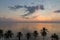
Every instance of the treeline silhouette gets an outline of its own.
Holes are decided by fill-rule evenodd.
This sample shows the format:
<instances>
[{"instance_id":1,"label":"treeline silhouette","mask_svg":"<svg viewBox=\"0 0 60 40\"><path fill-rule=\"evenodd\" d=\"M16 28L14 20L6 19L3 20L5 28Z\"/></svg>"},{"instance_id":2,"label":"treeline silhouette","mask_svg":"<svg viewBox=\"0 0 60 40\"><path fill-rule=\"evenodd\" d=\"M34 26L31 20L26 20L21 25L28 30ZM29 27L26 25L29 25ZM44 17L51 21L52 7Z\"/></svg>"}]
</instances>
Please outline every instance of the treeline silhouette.
<instances>
[{"instance_id":1,"label":"treeline silhouette","mask_svg":"<svg viewBox=\"0 0 60 40\"><path fill-rule=\"evenodd\" d=\"M4 38L4 40L7 40L13 37L14 34L13 33L11 30L9 30L4 33L3 34L3 30L0 29L0 39ZM33 30L33 33L28 32L28 33L25 34L25 36L26 40L30 40L31 38L31 36L33 36L34 40L36 40L39 34L36 29L34 32ZM43 40L45 40L45 38L48 33L48 29L44 28L43 27L40 33L43 38ZM59 36L55 33L54 33L50 36L51 40L59 40ZM22 32L18 32L16 36L17 39L18 37L18 40L23 40L20 38L22 38L24 34ZM33 35L31 35L31 34L32 34ZM41 40L41 39L40 38L40 40Z\"/></svg>"}]
</instances>

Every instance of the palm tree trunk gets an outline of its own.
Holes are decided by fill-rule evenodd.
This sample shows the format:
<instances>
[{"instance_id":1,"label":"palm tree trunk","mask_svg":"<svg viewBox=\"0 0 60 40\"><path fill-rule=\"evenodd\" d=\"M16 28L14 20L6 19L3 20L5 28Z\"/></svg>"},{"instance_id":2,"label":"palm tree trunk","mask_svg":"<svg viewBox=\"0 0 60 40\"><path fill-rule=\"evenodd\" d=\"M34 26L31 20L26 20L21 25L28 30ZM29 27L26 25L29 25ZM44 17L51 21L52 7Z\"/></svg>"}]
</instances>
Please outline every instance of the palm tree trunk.
<instances>
[{"instance_id":1,"label":"palm tree trunk","mask_svg":"<svg viewBox=\"0 0 60 40\"><path fill-rule=\"evenodd\" d=\"M19 39L20 40L20 36Z\"/></svg>"},{"instance_id":2,"label":"palm tree trunk","mask_svg":"<svg viewBox=\"0 0 60 40\"><path fill-rule=\"evenodd\" d=\"M43 35L43 40L46 38L44 37Z\"/></svg>"},{"instance_id":3,"label":"palm tree trunk","mask_svg":"<svg viewBox=\"0 0 60 40\"><path fill-rule=\"evenodd\" d=\"M26 39L29 40L29 38Z\"/></svg>"}]
</instances>

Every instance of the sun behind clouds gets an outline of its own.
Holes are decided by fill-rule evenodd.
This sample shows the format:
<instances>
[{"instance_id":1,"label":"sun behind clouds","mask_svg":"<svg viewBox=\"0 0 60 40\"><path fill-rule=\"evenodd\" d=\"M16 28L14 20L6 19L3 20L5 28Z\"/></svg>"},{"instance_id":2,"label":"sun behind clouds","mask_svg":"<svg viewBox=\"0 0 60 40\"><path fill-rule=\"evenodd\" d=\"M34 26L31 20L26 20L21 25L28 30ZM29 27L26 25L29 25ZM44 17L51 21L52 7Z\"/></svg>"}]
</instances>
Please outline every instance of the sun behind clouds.
<instances>
[{"instance_id":1,"label":"sun behind clouds","mask_svg":"<svg viewBox=\"0 0 60 40\"><path fill-rule=\"evenodd\" d=\"M33 15L36 16L35 19L35 20L40 21L52 21L55 16L55 14L54 13L50 11L49 13L48 11L46 12L47 11L36 10ZM47 14L46 15L46 13L47 13Z\"/></svg>"}]
</instances>

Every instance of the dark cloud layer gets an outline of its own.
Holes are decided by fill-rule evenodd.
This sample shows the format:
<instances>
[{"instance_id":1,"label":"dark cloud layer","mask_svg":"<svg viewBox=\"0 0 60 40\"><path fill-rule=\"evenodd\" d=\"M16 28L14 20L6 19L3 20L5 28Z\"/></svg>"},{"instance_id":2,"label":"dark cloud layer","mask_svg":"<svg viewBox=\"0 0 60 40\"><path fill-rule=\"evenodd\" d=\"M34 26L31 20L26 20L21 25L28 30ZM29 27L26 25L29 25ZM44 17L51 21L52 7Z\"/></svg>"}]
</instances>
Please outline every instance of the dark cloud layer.
<instances>
[{"instance_id":1,"label":"dark cloud layer","mask_svg":"<svg viewBox=\"0 0 60 40\"><path fill-rule=\"evenodd\" d=\"M14 6L9 6L8 8L11 10L16 10L23 7L24 6L16 5Z\"/></svg>"},{"instance_id":2,"label":"dark cloud layer","mask_svg":"<svg viewBox=\"0 0 60 40\"><path fill-rule=\"evenodd\" d=\"M14 6L10 6L9 9L13 10L17 10L21 8L26 8L27 9L26 12L28 11L30 12L21 16L27 16L31 14L34 14L32 13L36 11L35 10L41 9L39 10L44 10L44 6L42 5L32 6L28 6L24 5L26 6L16 5Z\"/></svg>"},{"instance_id":3,"label":"dark cloud layer","mask_svg":"<svg viewBox=\"0 0 60 40\"><path fill-rule=\"evenodd\" d=\"M60 13L60 10L55 10L57 11L53 11L56 13Z\"/></svg>"}]
</instances>

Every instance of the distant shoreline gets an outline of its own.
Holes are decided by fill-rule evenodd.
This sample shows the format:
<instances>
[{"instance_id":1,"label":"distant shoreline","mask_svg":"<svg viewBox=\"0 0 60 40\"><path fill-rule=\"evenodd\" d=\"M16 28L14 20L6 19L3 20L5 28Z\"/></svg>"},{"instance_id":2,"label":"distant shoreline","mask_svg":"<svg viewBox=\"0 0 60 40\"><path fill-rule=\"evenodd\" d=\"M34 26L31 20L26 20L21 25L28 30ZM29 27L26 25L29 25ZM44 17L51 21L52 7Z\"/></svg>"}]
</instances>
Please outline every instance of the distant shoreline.
<instances>
[{"instance_id":1,"label":"distant shoreline","mask_svg":"<svg viewBox=\"0 0 60 40\"><path fill-rule=\"evenodd\" d=\"M7 22L0 22L1 23L60 23L60 20L59 22L55 21L29 21L31 22L27 21L18 21L14 22L10 21L5 21Z\"/></svg>"},{"instance_id":2,"label":"distant shoreline","mask_svg":"<svg viewBox=\"0 0 60 40\"><path fill-rule=\"evenodd\" d=\"M60 23L60 22L55 22L49 21L51 22L47 21L48 22L44 21L34 21L32 22L14 22L17 23Z\"/></svg>"}]
</instances>

